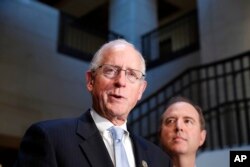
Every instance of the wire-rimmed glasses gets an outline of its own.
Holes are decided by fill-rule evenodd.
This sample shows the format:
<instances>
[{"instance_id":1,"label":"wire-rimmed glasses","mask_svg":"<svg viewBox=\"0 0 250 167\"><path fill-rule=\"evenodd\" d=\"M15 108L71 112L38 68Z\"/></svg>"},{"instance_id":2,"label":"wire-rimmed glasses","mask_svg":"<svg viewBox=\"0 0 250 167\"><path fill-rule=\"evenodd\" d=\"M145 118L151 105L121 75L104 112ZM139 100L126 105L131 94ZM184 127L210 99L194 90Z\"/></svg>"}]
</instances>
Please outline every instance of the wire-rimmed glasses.
<instances>
[{"instance_id":1,"label":"wire-rimmed glasses","mask_svg":"<svg viewBox=\"0 0 250 167\"><path fill-rule=\"evenodd\" d=\"M120 67L120 66L105 64L101 65L97 68L101 69L102 74L106 77L110 79L114 79L115 78L119 75L121 71L125 71L125 74L128 80L132 83L137 82L135 81L141 80L145 77L145 73L144 75L141 71L133 69L125 69L125 70Z\"/></svg>"}]
</instances>

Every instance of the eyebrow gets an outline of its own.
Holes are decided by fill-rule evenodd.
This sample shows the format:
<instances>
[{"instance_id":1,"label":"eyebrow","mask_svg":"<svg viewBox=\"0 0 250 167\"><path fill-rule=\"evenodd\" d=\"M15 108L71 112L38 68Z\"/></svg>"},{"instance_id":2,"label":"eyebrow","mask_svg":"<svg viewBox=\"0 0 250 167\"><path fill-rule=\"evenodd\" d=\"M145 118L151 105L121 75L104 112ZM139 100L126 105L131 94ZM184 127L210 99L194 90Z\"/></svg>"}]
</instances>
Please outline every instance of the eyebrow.
<instances>
[{"instance_id":1,"label":"eyebrow","mask_svg":"<svg viewBox=\"0 0 250 167\"><path fill-rule=\"evenodd\" d=\"M191 119L195 120L196 119L190 116L184 116L184 118Z\"/></svg>"},{"instance_id":2,"label":"eyebrow","mask_svg":"<svg viewBox=\"0 0 250 167\"><path fill-rule=\"evenodd\" d=\"M167 116L167 118L166 116L164 120L176 118L178 118L178 116ZM190 116L185 116L180 118L186 119L190 119L195 120L195 118Z\"/></svg>"}]
</instances>

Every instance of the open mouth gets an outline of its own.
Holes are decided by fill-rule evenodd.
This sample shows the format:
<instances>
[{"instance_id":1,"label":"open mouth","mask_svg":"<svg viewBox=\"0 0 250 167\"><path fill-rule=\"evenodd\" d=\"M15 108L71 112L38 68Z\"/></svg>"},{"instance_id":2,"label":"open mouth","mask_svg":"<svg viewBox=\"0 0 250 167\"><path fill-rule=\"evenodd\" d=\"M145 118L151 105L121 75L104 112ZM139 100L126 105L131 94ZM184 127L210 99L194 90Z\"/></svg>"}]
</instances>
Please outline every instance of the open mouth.
<instances>
[{"instance_id":1,"label":"open mouth","mask_svg":"<svg viewBox=\"0 0 250 167\"><path fill-rule=\"evenodd\" d=\"M108 95L112 98L110 99L119 100L124 99L124 97L120 95L114 94L112 94Z\"/></svg>"},{"instance_id":2,"label":"open mouth","mask_svg":"<svg viewBox=\"0 0 250 167\"><path fill-rule=\"evenodd\" d=\"M110 96L117 98L122 98L122 96L113 94L113 95Z\"/></svg>"}]
</instances>

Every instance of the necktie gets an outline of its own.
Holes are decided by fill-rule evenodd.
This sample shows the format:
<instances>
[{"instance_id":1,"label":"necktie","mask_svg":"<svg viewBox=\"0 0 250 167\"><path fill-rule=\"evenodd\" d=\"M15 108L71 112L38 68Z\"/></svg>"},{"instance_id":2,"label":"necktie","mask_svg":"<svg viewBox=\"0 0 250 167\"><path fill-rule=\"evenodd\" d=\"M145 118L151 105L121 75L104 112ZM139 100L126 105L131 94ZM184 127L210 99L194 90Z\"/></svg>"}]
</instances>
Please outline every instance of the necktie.
<instances>
[{"instance_id":1,"label":"necktie","mask_svg":"<svg viewBox=\"0 0 250 167\"><path fill-rule=\"evenodd\" d=\"M122 138L124 134L124 130L122 128L114 127L114 126L110 128L110 131L112 135L114 145L115 159L115 167L129 167L129 165L126 153L124 147L122 143Z\"/></svg>"}]
</instances>

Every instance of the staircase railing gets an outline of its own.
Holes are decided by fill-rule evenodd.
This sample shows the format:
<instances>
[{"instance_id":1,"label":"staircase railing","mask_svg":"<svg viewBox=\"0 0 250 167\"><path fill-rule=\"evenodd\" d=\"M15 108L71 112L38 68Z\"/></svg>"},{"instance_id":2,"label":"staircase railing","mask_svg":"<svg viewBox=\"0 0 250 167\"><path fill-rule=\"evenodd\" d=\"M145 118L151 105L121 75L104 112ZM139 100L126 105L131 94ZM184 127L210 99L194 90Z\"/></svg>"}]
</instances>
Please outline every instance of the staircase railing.
<instances>
[{"instance_id":1,"label":"staircase railing","mask_svg":"<svg viewBox=\"0 0 250 167\"><path fill-rule=\"evenodd\" d=\"M58 39L58 51L69 56L71 56L85 61L89 61L91 60L93 55L100 47L102 45L108 41L113 39L122 38L123 38L123 36L111 31L107 32L92 28L88 28L87 26L81 26L77 19L69 15L62 12L60 14L60 21Z\"/></svg>"},{"instance_id":2,"label":"staircase railing","mask_svg":"<svg viewBox=\"0 0 250 167\"><path fill-rule=\"evenodd\" d=\"M137 105L130 115L129 120L129 125L135 132L156 143L159 143L157 138L160 116L164 112L168 99L176 95L182 95L191 99L202 107L206 121L207 131L208 135L203 149L219 149L227 147L244 145L245 144L250 144L250 52L247 52L232 58L209 64L191 68L187 70Z\"/></svg>"},{"instance_id":3,"label":"staircase railing","mask_svg":"<svg viewBox=\"0 0 250 167\"><path fill-rule=\"evenodd\" d=\"M199 41L198 24L197 11L195 10L185 15L155 29L142 36L142 52L145 58L148 63L148 69L150 69L159 66L159 65L186 55L199 49Z\"/></svg>"}]
</instances>

